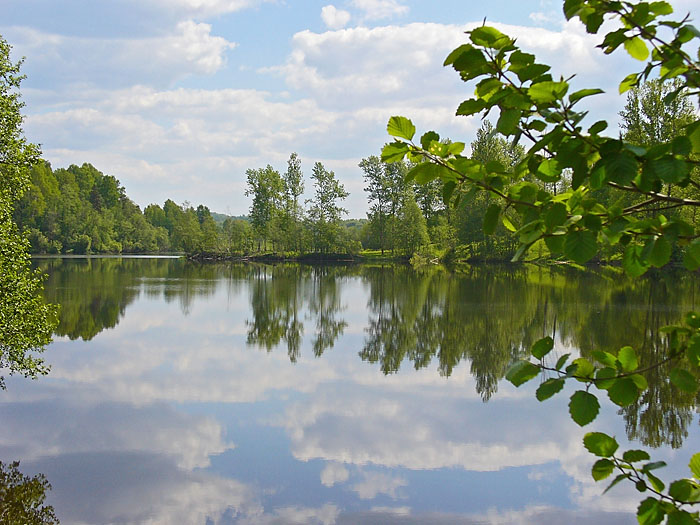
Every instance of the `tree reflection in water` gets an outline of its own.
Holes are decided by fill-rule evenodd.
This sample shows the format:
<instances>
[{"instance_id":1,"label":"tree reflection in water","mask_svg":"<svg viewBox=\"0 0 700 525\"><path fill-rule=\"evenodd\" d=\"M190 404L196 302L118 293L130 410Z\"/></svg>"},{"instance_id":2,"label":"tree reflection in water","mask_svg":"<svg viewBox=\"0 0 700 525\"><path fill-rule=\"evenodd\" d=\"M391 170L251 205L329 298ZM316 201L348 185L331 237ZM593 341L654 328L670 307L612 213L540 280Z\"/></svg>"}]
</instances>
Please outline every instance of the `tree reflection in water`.
<instances>
[{"instance_id":1,"label":"tree reflection in water","mask_svg":"<svg viewBox=\"0 0 700 525\"><path fill-rule=\"evenodd\" d=\"M4 524L31 525L51 525L60 523L54 513L53 507L44 505L47 491L52 487L42 473L31 477L23 474L19 469L19 461L6 464L0 461L0 523Z\"/></svg>"},{"instance_id":2,"label":"tree reflection in water","mask_svg":"<svg viewBox=\"0 0 700 525\"><path fill-rule=\"evenodd\" d=\"M400 265L327 265L195 264L175 259L42 260L40 266L50 274L45 287L48 301L61 304L59 335L89 340L102 330L116 326L128 305L142 294L178 302L186 315L195 301L226 287L235 293L246 289L250 301L246 343L270 352L279 347L285 348L292 363L300 359L306 331L310 334L309 347L316 358L333 348L348 326L344 318L346 294L364 288L368 312L360 358L379 367L384 374L394 373L409 363L417 370L433 365L442 376L450 376L457 365L468 361L478 392L485 402L493 396L510 363L525 353L534 341L548 334L554 337L560 349L577 349L585 357L595 350L615 351L630 343L637 351L643 365L663 359L668 349L660 327L678 322L683 312L694 308L696 283L691 275L662 273L631 281L612 268L585 272L562 267L494 266L472 267L452 272L437 267L420 270ZM694 415L697 399L661 382L669 375L659 368L648 377L650 387L638 402L621 410L629 437L651 446L680 446Z\"/></svg>"}]
</instances>

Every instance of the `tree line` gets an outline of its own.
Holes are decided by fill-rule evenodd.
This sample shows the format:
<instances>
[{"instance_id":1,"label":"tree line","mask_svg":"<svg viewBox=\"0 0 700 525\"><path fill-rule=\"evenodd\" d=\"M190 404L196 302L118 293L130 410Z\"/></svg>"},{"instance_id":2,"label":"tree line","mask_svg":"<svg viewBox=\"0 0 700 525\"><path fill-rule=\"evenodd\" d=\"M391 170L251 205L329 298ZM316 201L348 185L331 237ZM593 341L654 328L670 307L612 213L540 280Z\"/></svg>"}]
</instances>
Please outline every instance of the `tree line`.
<instances>
[{"instance_id":1,"label":"tree line","mask_svg":"<svg viewBox=\"0 0 700 525\"><path fill-rule=\"evenodd\" d=\"M14 220L27 233L33 253L167 253L242 255L270 253L292 256L308 254L358 254L362 249L403 257L420 256L432 258L476 260L510 260L519 246L506 217L502 224L484 228L488 210L496 205L493 193L458 188L451 207L444 204L447 186L440 178L406 177L414 165L408 161L388 163L373 155L363 159L358 165L363 175L368 205L367 219L347 221L343 202L349 195L338 178L319 161L311 169L312 198L304 200L305 180L299 155L291 153L284 173L271 166L246 170L246 195L252 199L247 217L236 218L214 214L204 205L178 204L169 199L163 205L151 204L143 210L129 199L120 181L88 164L53 170L45 160L32 166L30 187L15 207ZM694 118L696 111L688 97L677 97L668 105L663 99L679 88L678 83L652 80L630 90L620 123L626 141L641 147L653 147L680 135L684 126ZM509 141L486 119L472 141L470 159L484 166L500 166L509 173L523 160L524 148ZM607 185L593 191L599 201L626 209L644 202L644 194L625 194L623 203ZM530 182L556 194L572 189L572 169L565 170L555 183L540 173ZM668 208L667 215L682 214L685 221L696 225L696 208ZM699 191L692 185L685 188L669 187L667 191L675 196L693 196ZM541 239L529 249L536 256L548 256L549 248ZM439 147L447 150L461 146L440 140ZM615 258L619 249L601 253L601 258Z\"/></svg>"}]
</instances>

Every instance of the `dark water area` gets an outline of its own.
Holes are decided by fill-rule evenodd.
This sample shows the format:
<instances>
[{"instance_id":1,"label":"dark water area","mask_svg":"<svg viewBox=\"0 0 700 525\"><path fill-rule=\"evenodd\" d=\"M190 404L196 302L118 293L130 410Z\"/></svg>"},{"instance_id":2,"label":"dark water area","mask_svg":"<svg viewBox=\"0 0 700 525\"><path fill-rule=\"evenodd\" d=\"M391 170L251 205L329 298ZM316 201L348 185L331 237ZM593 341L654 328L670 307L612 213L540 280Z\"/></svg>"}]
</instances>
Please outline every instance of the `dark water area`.
<instances>
[{"instance_id":1,"label":"dark water area","mask_svg":"<svg viewBox=\"0 0 700 525\"><path fill-rule=\"evenodd\" d=\"M533 394L540 381L517 389L502 379L507 369L535 340L550 334L556 342L551 361L566 353L589 355L592 350L616 351L627 344L638 350L642 364L655 361L667 351L660 327L679 321L686 311L700 308L698 279L686 273L664 273L630 281L615 270L581 271L564 268L478 266L453 272L438 268L415 270L408 266L261 264L199 264L172 258L36 259L35 264L47 272L46 299L61 305L60 324L45 357L52 367L50 375L35 381L12 377L0 398L0 462L19 460L25 474L43 473L53 487L46 498L63 524L146 523L153 524L344 523L636 523L634 512L641 495L623 483L601 498L605 483L594 483L589 472L595 459L580 444L585 431L614 433L624 449L630 443L655 450L651 455L670 464L659 472L667 481L687 476L687 461L700 447L695 398L664 384L662 372L649 377L650 389L638 403L621 410L599 395L603 408L597 420L583 430L569 418L566 392L540 404Z\"/></svg>"}]
</instances>

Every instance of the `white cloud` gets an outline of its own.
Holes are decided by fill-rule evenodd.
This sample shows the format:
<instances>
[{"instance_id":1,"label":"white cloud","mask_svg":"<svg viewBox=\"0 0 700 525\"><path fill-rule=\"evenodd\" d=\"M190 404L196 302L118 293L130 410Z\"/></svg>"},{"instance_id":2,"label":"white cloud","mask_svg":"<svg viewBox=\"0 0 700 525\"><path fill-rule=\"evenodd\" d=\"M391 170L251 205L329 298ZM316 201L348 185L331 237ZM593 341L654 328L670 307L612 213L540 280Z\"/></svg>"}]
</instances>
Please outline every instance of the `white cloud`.
<instances>
[{"instance_id":1,"label":"white cloud","mask_svg":"<svg viewBox=\"0 0 700 525\"><path fill-rule=\"evenodd\" d=\"M351 0L350 4L354 7L364 12L364 18L367 20L379 20L391 18L398 16L407 14L409 11L409 7L402 4L395 0Z\"/></svg>"},{"instance_id":2,"label":"white cloud","mask_svg":"<svg viewBox=\"0 0 700 525\"><path fill-rule=\"evenodd\" d=\"M97 407L60 399L61 392L53 392L52 399L35 401L28 410L25 406L4 405L0 408L5 424L0 427L0 448L13 450L24 460L31 460L48 455L54 456L81 453L144 452L167 455L180 467L188 470L209 465L210 456L232 449L234 444L225 442L221 425L211 418L181 414L164 405L151 405L138 408L119 403L103 403Z\"/></svg>"},{"instance_id":3,"label":"white cloud","mask_svg":"<svg viewBox=\"0 0 700 525\"><path fill-rule=\"evenodd\" d=\"M408 482L403 478L399 476L394 476L380 472L363 472L364 479L351 487L352 490L357 493L361 499L373 499L382 494L386 495L393 499L401 498L399 489L408 485Z\"/></svg>"},{"instance_id":4,"label":"white cloud","mask_svg":"<svg viewBox=\"0 0 700 525\"><path fill-rule=\"evenodd\" d=\"M255 7L267 2L276 1L274 0L146 0L149 2L167 9L173 9L183 11L190 14L195 14L199 16L206 17L234 12L249 8Z\"/></svg>"},{"instance_id":5,"label":"white cloud","mask_svg":"<svg viewBox=\"0 0 700 525\"><path fill-rule=\"evenodd\" d=\"M16 27L6 28L4 36L12 41L18 55L27 55L26 70L35 75L42 75L50 71L50 88L64 104L69 101L64 98L65 87L70 87L74 97L79 96L82 90L96 86L111 89L137 84L150 83L157 85L168 85L190 75L210 75L221 69L225 65L227 51L234 48L236 44L211 33L211 25L190 20L180 22L166 34L150 37L129 39L121 38L91 38L50 34L26 27Z\"/></svg>"},{"instance_id":6,"label":"white cloud","mask_svg":"<svg viewBox=\"0 0 700 525\"><path fill-rule=\"evenodd\" d=\"M334 30L344 28L350 20L351 16L348 11L338 9L333 5L327 5L322 8L321 13L321 17L325 25L329 28Z\"/></svg>"},{"instance_id":7,"label":"white cloud","mask_svg":"<svg viewBox=\"0 0 700 525\"><path fill-rule=\"evenodd\" d=\"M338 483L342 483L348 480L349 476L349 471L342 464L334 463L330 463L325 466L320 475L321 482L324 486L331 487Z\"/></svg>"}]
</instances>

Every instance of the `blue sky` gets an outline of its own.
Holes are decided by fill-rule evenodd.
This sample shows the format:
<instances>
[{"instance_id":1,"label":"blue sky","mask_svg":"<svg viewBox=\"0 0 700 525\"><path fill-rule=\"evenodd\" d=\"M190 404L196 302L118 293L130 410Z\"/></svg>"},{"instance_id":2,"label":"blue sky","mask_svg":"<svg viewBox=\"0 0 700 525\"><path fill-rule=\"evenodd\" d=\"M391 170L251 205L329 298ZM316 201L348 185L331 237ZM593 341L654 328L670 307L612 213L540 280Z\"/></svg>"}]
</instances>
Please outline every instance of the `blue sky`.
<instances>
[{"instance_id":1,"label":"blue sky","mask_svg":"<svg viewBox=\"0 0 700 525\"><path fill-rule=\"evenodd\" d=\"M607 118L614 123L625 100L615 95L618 79L639 66L621 52L607 58L593 48L598 39L585 34L578 22L565 22L559 1L516 2L511 0L475 1L362 0L308 1L276 0L3 0L0 10L0 34L14 46L13 58L27 57L24 66L25 131L29 139L42 145L45 158L56 168L88 162L119 179L135 202L142 206L170 198L209 206L213 211L245 214L250 204L245 192L245 170L270 164L283 172L290 152L299 153L307 176L317 160L334 170L351 194L345 204L352 217L363 217L366 210L360 159L379 152L386 139L386 121L394 113L411 117L419 130L437 129L444 136L470 143L480 124L479 119L454 118L454 109L473 89L441 65L445 56L465 39L464 31L484 20L517 37L520 45L554 66L555 74L575 75L580 86L601 86L608 93L590 101L591 119ZM698 11L692 0L672 1L678 13Z\"/></svg>"}]
</instances>

